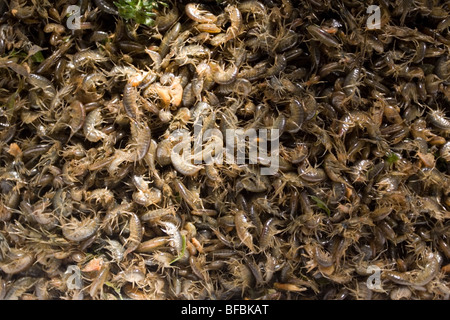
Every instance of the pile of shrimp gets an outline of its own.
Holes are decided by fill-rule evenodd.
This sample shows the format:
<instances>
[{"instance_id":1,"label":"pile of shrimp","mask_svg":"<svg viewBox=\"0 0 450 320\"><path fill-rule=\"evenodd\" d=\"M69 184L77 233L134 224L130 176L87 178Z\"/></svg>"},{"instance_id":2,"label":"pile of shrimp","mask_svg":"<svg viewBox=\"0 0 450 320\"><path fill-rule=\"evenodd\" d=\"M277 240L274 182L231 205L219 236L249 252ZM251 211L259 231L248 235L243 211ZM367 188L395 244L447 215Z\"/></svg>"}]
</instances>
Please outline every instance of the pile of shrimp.
<instances>
[{"instance_id":1,"label":"pile of shrimp","mask_svg":"<svg viewBox=\"0 0 450 320\"><path fill-rule=\"evenodd\" d=\"M0 0L0 299L101 299L218 300L239 299L448 299L450 295L450 5L444 1L269 0L169 1L157 11L153 27L122 18L111 0L90 1ZM187 152L194 144L215 157L228 155L223 142L235 130L270 133L270 146L279 148L245 163L206 161L205 153ZM73 5L79 8L77 29L70 23ZM278 158L272 174L261 173L273 165L274 154ZM242 146L248 152L263 137Z\"/></svg>"}]
</instances>

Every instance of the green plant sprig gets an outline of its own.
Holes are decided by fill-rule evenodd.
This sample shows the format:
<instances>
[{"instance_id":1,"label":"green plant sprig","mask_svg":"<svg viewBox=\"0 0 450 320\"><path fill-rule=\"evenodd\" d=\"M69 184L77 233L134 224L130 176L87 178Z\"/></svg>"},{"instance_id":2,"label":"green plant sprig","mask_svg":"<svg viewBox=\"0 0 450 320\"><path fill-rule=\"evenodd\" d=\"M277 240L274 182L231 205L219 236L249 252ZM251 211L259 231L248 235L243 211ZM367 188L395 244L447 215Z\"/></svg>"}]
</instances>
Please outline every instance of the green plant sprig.
<instances>
[{"instance_id":1,"label":"green plant sprig","mask_svg":"<svg viewBox=\"0 0 450 320\"><path fill-rule=\"evenodd\" d=\"M167 7L168 5L162 1L156 0L120 0L114 3L118 9L119 15L126 20L132 20L139 24L150 26L154 26L156 16L158 11L162 6Z\"/></svg>"}]
</instances>

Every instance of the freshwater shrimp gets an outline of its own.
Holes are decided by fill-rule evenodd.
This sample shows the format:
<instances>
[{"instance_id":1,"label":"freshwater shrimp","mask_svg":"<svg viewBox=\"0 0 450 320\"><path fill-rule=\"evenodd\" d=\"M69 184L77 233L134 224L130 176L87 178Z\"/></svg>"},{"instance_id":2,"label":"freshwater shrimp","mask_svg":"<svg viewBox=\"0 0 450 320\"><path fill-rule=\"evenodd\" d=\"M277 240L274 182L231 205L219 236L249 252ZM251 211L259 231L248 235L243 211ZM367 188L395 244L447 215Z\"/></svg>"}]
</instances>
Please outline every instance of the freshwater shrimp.
<instances>
[{"instance_id":1,"label":"freshwater shrimp","mask_svg":"<svg viewBox=\"0 0 450 320\"><path fill-rule=\"evenodd\" d=\"M238 69L236 65L232 63L225 69L227 70L222 69L216 62L212 61L209 64L213 73L213 78L215 82L219 84L226 85L231 83L235 81L236 78L238 73Z\"/></svg>"},{"instance_id":2,"label":"freshwater shrimp","mask_svg":"<svg viewBox=\"0 0 450 320\"><path fill-rule=\"evenodd\" d=\"M265 222L260 234L259 241L259 248L262 252L263 251L268 247L270 247L272 243L273 244L275 235L281 232L281 230L277 230L276 227L277 226L281 224L281 220L271 217Z\"/></svg>"},{"instance_id":3,"label":"freshwater shrimp","mask_svg":"<svg viewBox=\"0 0 450 320\"><path fill-rule=\"evenodd\" d=\"M241 210L235 210L234 214L235 220L236 231L239 238L245 246L247 246L251 251L255 253L256 251L255 247L253 243L253 237L249 230L251 228L255 226L250 222L245 214L245 212Z\"/></svg>"},{"instance_id":4,"label":"freshwater shrimp","mask_svg":"<svg viewBox=\"0 0 450 320\"><path fill-rule=\"evenodd\" d=\"M439 273L440 269L440 263L437 254L429 251L425 253L425 264L423 270L417 271L408 271L403 273L394 271L385 271L384 273L386 278L394 282L402 285L406 285L416 287L420 287L428 284Z\"/></svg>"},{"instance_id":5,"label":"freshwater shrimp","mask_svg":"<svg viewBox=\"0 0 450 320\"><path fill-rule=\"evenodd\" d=\"M203 167L202 165L196 164L191 163L191 160L195 157L192 155L187 153L190 148L191 143L189 139L184 139L180 142L179 142L173 146L172 151L170 155L172 164L177 171L183 175L188 176L192 176L198 173ZM180 155L180 150L184 154Z\"/></svg>"},{"instance_id":6,"label":"freshwater shrimp","mask_svg":"<svg viewBox=\"0 0 450 320\"><path fill-rule=\"evenodd\" d=\"M150 210L140 216L141 221L154 223L160 220L164 217L169 216L174 216L176 211L175 212L175 207L171 206L170 207Z\"/></svg>"},{"instance_id":7,"label":"freshwater shrimp","mask_svg":"<svg viewBox=\"0 0 450 320\"><path fill-rule=\"evenodd\" d=\"M146 122L139 122L133 121L130 123L131 135L131 140L130 145L132 148L132 156L131 158L133 162L137 162L141 160L145 157L149 150L151 142L151 130Z\"/></svg>"},{"instance_id":8,"label":"freshwater shrimp","mask_svg":"<svg viewBox=\"0 0 450 320\"><path fill-rule=\"evenodd\" d=\"M71 135L69 139L83 127L86 117L86 113L84 105L79 100L75 100L70 104L69 108L69 112L70 118L71 119L68 124L71 130Z\"/></svg>"},{"instance_id":9,"label":"freshwater shrimp","mask_svg":"<svg viewBox=\"0 0 450 320\"><path fill-rule=\"evenodd\" d=\"M148 253L154 251L154 250L166 245L170 240L170 237L166 236L162 236L160 237L156 237L146 241L140 243L136 250L137 252L142 253Z\"/></svg>"},{"instance_id":10,"label":"freshwater shrimp","mask_svg":"<svg viewBox=\"0 0 450 320\"><path fill-rule=\"evenodd\" d=\"M143 235L143 226L142 226L140 218L136 214L132 212L127 212L130 216L129 222L129 226L130 234L126 241L124 256L126 256L130 253L137 249L142 241Z\"/></svg>"},{"instance_id":11,"label":"freshwater shrimp","mask_svg":"<svg viewBox=\"0 0 450 320\"><path fill-rule=\"evenodd\" d=\"M301 128L302 125L305 118L305 112L303 107L299 100L292 98L289 104L290 116L286 121L286 130L290 133L294 133L298 132Z\"/></svg>"},{"instance_id":12,"label":"freshwater shrimp","mask_svg":"<svg viewBox=\"0 0 450 320\"><path fill-rule=\"evenodd\" d=\"M61 227L63 235L66 239L72 241L76 242L80 242L88 239L96 233L99 228L99 221L98 217L90 218L86 218L81 221L73 217L71 217L68 222L61 218Z\"/></svg>"},{"instance_id":13,"label":"freshwater shrimp","mask_svg":"<svg viewBox=\"0 0 450 320\"><path fill-rule=\"evenodd\" d=\"M446 116L445 118L445 112L442 110L436 109L438 110L430 110L428 113L428 118L431 124L440 129L447 132L450 131L450 118L449 120Z\"/></svg>"},{"instance_id":14,"label":"freshwater shrimp","mask_svg":"<svg viewBox=\"0 0 450 320\"><path fill-rule=\"evenodd\" d=\"M323 29L315 25L308 25L310 26L306 27L307 31L317 40L324 45L328 47L332 47L339 48L342 46L335 38Z\"/></svg>"},{"instance_id":15,"label":"freshwater shrimp","mask_svg":"<svg viewBox=\"0 0 450 320\"><path fill-rule=\"evenodd\" d=\"M108 136L103 132L100 130L96 129L96 126L99 126L103 122L100 108L98 108L92 111L87 115L83 125L83 132L86 139L92 142L98 142L98 141L107 139Z\"/></svg>"},{"instance_id":16,"label":"freshwater shrimp","mask_svg":"<svg viewBox=\"0 0 450 320\"><path fill-rule=\"evenodd\" d=\"M16 274L18 273L26 270L35 262L35 258L32 254L28 253L19 253L15 259L9 261L7 260L4 262L0 262L0 268L4 273L9 274Z\"/></svg>"},{"instance_id":17,"label":"freshwater shrimp","mask_svg":"<svg viewBox=\"0 0 450 320\"><path fill-rule=\"evenodd\" d=\"M226 42L237 37L240 33L243 25L242 16L240 11L238 7L233 5L228 5L225 9L229 16L230 17L231 25L227 30L226 32L225 41Z\"/></svg>"},{"instance_id":18,"label":"freshwater shrimp","mask_svg":"<svg viewBox=\"0 0 450 320\"><path fill-rule=\"evenodd\" d=\"M150 188L145 180L140 176L133 175L132 179L133 183L138 190L133 193L132 197L135 202L139 204L147 207L153 204L159 203L162 199L162 194L160 190L156 188Z\"/></svg>"},{"instance_id":19,"label":"freshwater shrimp","mask_svg":"<svg viewBox=\"0 0 450 320\"><path fill-rule=\"evenodd\" d=\"M201 4L189 3L185 6L185 11L187 16L191 19L199 23L215 23L217 20L217 16L216 16L210 12L204 9L201 9Z\"/></svg>"},{"instance_id":20,"label":"freshwater shrimp","mask_svg":"<svg viewBox=\"0 0 450 320\"><path fill-rule=\"evenodd\" d=\"M138 104L138 93L136 88L129 82L128 81L124 88L123 95L123 105L126 113L130 118L131 119L135 121L138 121L140 116L140 110Z\"/></svg>"},{"instance_id":21,"label":"freshwater shrimp","mask_svg":"<svg viewBox=\"0 0 450 320\"><path fill-rule=\"evenodd\" d=\"M106 57L98 51L94 50L91 50L87 49L89 50L79 51L74 54L72 60L73 64L76 68L80 68L90 63L96 63L103 62L107 61L107 57Z\"/></svg>"}]
</instances>

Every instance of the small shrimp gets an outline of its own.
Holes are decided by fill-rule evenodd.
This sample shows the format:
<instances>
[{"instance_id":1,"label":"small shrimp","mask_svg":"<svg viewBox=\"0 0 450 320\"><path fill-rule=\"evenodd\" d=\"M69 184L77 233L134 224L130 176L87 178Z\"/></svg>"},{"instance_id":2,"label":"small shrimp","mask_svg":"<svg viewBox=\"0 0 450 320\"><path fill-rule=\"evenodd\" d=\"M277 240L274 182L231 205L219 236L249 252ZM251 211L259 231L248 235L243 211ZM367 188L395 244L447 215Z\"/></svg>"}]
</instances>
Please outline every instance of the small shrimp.
<instances>
[{"instance_id":1,"label":"small shrimp","mask_svg":"<svg viewBox=\"0 0 450 320\"><path fill-rule=\"evenodd\" d=\"M224 95L232 93L245 97L249 95L251 92L253 87L250 81L246 79L241 78L237 78L233 83L225 85L219 85L217 88L217 92Z\"/></svg>"},{"instance_id":2,"label":"small shrimp","mask_svg":"<svg viewBox=\"0 0 450 320\"><path fill-rule=\"evenodd\" d=\"M234 82L236 78L238 73L238 69L236 65L232 64L229 65L226 69L227 70L222 69L216 62L210 62L210 66L213 73L213 78L215 82L219 84L224 85L230 84Z\"/></svg>"},{"instance_id":3,"label":"small shrimp","mask_svg":"<svg viewBox=\"0 0 450 320\"><path fill-rule=\"evenodd\" d=\"M250 81L258 80L260 78L265 77L266 74L268 69L266 60L261 63L258 63L258 64L251 68L243 69L238 73L238 78L241 78Z\"/></svg>"},{"instance_id":4,"label":"small shrimp","mask_svg":"<svg viewBox=\"0 0 450 320\"><path fill-rule=\"evenodd\" d=\"M70 104L69 109L70 120L68 124L68 125L71 130L71 135L69 139L77 132L82 128L85 122L86 116L86 112L83 103L78 100L75 100Z\"/></svg>"},{"instance_id":5,"label":"small shrimp","mask_svg":"<svg viewBox=\"0 0 450 320\"><path fill-rule=\"evenodd\" d=\"M240 11L238 7L233 5L230 5L225 8L225 10L228 14L230 16L231 26L227 29L226 33L225 42L226 42L237 37L240 33L243 25L242 16Z\"/></svg>"},{"instance_id":6,"label":"small shrimp","mask_svg":"<svg viewBox=\"0 0 450 320\"><path fill-rule=\"evenodd\" d=\"M37 87L41 89L45 95L51 98L54 98L57 92L52 82L43 76L42 76L38 74L29 74L28 78L28 82L32 85Z\"/></svg>"},{"instance_id":7,"label":"small shrimp","mask_svg":"<svg viewBox=\"0 0 450 320\"><path fill-rule=\"evenodd\" d=\"M285 69L287 65L287 61L285 55L283 54L278 54L275 56L275 60L273 65L269 68L267 70L265 75L266 77L277 76Z\"/></svg>"},{"instance_id":8,"label":"small shrimp","mask_svg":"<svg viewBox=\"0 0 450 320\"><path fill-rule=\"evenodd\" d=\"M440 110L431 110L428 114L428 118L431 124L440 129L447 132L450 131L450 121L449 119L445 117L445 115L444 111Z\"/></svg>"},{"instance_id":9,"label":"small shrimp","mask_svg":"<svg viewBox=\"0 0 450 320\"><path fill-rule=\"evenodd\" d=\"M74 66L78 68L85 66L90 63L96 63L103 62L107 61L107 58L99 52L94 50L86 50L82 51L79 51L73 55L72 61Z\"/></svg>"},{"instance_id":10,"label":"small shrimp","mask_svg":"<svg viewBox=\"0 0 450 320\"><path fill-rule=\"evenodd\" d=\"M234 215L235 219L235 223L237 235L244 245L246 245L252 252L256 253L256 250L253 243L253 237L251 233L249 231L250 228L255 227L252 223L250 223L248 218L246 216L244 211L240 210L236 210Z\"/></svg>"},{"instance_id":11,"label":"small shrimp","mask_svg":"<svg viewBox=\"0 0 450 320\"><path fill-rule=\"evenodd\" d=\"M162 60L163 59L164 59L167 54L168 54L170 49L170 45L178 36L181 30L181 25L178 21L168 32L167 31L163 38L159 47L159 52Z\"/></svg>"},{"instance_id":12,"label":"small shrimp","mask_svg":"<svg viewBox=\"0 0 450 320\"><path fill-rule=\"evenodd\" d=\"M165 208L150 210L145 213L140 217L141 221L146 222L152 222L150 223L156 222L165 217L170 215L171 216L175 215L175 207L167 207L169 208Z\"/></svg>"},{"instance_id":13,"label":"small shrimp","mask_svg":"<svg viewBox=\"0 0 450 320\"><path fill-rule=\"evenodd\" d=\"M186 188L186 187L179 179L175 178L172 180L174 188L180 195L183 199L193 210L202 208L203 206L202 202L200 198L195 196L193 192Z\"/></svg>"},{"instance_id":14,"label":"small shrimp","mask_svg":"<svg viewBox=\"0 0 450 320\"><path fill-rule=\"evenodd\" d=\"M174 247L178 255L179 256L182 252L183 254L183 236L182 236L178 227L175 223L168 221L160 221L157 223L163 227L164 234L165 232L170 238L171 245Z\"/></svg>"},{"instance_id":15,"label":"small shrimp","mask_svg":"<svg viewBox=\"0 0 450 320\"><path fill-rule=\"evenodd\" d=\"M108 278L110 274L110 267L109 263L104 263L102 267L98 273L96 277L92 283L90 288L89 293L92 298L94 298L99 290L100 290L100 295L102 298L103 294L103 287Z\"/></svg>"},{"instance_id":16,"label":"small shrimp","mask_svg":"<svg viewBox=\"0 0 450 320\"><path fill-rule=\"evenodd\" d=\"M140 115L139 113L140 111L137 103L138 101L137 96L138 98L138 93L135 87L129 82L128 81L124 88L123 95L123 104L126 114L133 120L138 121L138 119Z\"/></svg>"},{"instance_id":17,"label":"small shrimp","mask_svg":"<svg viewBox=\"0 0 450 320\"><path fill-rule=\"evenodd\" d=\"M48 69L56 64L65 53L69 50L73 43L72 39L66 42L65 42L47 58L43 61L41 63L37 68L35 71L36 74L42 74L48 71Z\"/></svg>"},{"instance_id":18,"label":"small shrimp","mask_svg":"<svg viewBox=\"0 0 450 320\"><path fill-rule=\"evenodd\" d=\"M28 277L24 277L15 281L13 285L8 291L5 295L4 300L19 300L24 293L36 284L37 280L36 278Z\"/></svg>"},{"instance_id":19,"label":"small shrimp","mask_svg":"<svg viewBox=\"0 0 450 320\"><path fill-rule=\"evenodd\" d=\"M61 226L63 235L66 239L71 241L80 242L88 239L96 233L99 228L99 221L97 217L93 218L88 218L81 221L71 216L70 222L61 222Z\"/></svg>"},{"instance_id":20,"label":"small shrimp","mask_svg":"<svg viewBox=\"0 0 450 320\"><path fill-rule=\"evenodd\" d=\"M148 253L153 251L156 249L166 245L170 240L170 237L166 236L162 236L160 237L156 237L146 241L140 243L136 250L139 253Z\"/></svg>"},{"instance_id":21,"label":"small shrimp","mask_svg":"<svg viewBox=\"0 0 450 320\"><path fill-rule=\"evenodd\" d=\"M217 16L216 16L210 12L204 9L201 9L201 5L193 3L188 3L185 7L185 11L187 16L191 19L197 22L202 23L215 23L217 20Z\"/></svg>"},{"instance_id":22,"label":"small shrimp","mask_svg":"<svg viewBox=\"0 0 450 320\"><path fill-rule=\"evenodd\" d=\"M293 98L290 102L289 104L290 116L286 121L286 125L285 129L290 133L295 133L299 131L303 123L305 116L305 112L303 107L299 100Z\"/></svg>"},{"instance_id":23,"label":"small shrimp","mask_svg":"<svg viewBox=\"0 0 450 320\"><path fill-rule=\"evenodd\" d=\"M262 16L266 16L266 10L265 6L261 2L254 0L249 0L238 4L238 9L243 13L250 13L254 15L258 14L258 15Z\"/></svg>"},{"instance_id":24,"label":"small shrimp","mask_svg":"<svg viewBox=\"0 0 450 320\"><path fill-rule=\"evenodd\" d=\"M23 271L27 270L34 263L35 259L33 255L29 253L24 253L26 254L21 254L16 258L15 259L8 262L0 262L0 268L4 273L9 274L16 274Z\"/></svg>"},{"instance_id":25,"label":"small shrimp","mask_svg":"<svg viewBox=\"0 0 450 320\"><path fill-rule=\"evenodd\" d=\"M341 44L331 35L323 29L315 25L309 25L306 29L315 39L324 45L328 47L332 47L339 48L341 47Z\"/></svg>"},{"instance_id":26,"label":"small shrimp","mask_svg":"<svg viewBox=\"0 0 450 320\"><path fill-rule=\"evenodd\" d=\"M357 93L358 87L358 83L361 77L362 71L363 70L359 67L354 67L348 74L345 78L344 81L344 88L343 86L344 91L348 97L352 97Z\"/></svg>"},{"instance_id":27,"label":"small shrimp","mask_svg":"<svg viewBox=\"0 0 450 320\"><path fill-rule=\"evenodd\" d=\"M193 156L187 154L186 150L190 150L190 139L184 139L180 142L175 144L173 147L170 155L172 164L177 171L183 175L188 176L192 176L198 173L204 166L191 163ZM180 151L183 151L183 155L180 154Z\"/></svg>"},{"instance_id":28,"label":"small shrimp","mask_svg":"<svg viewBox=\"0 0 450 320\"><path fill-rule=\"evenodd\" d=\"M205 24L200 24L196 26L197 30L201 32L206 32L212 34L221 33L222 31L222 29L215 24L209 23L203 23Z\"/></svg>"},{"instance_id":29,"label":"small shrimp","mask_svg":"<svg viewBox=\"0 0 450 320\"><path fill-rule=\"evenodd\" d=\"M265 222L260 235L259 242L259 250L264 251L272 242L273 244L274 236L278 233L282 231L276 229L276 226L281 224L281 220L271 217L273 218L270 218Z\"/></svg>"},{"instance_id":30,"label":"small shrimp","mask_svg":"<svg viewBox=\"0 0 450 320\"><path fill-rule=\"evenodd\" d=\"M142 122L138 123L134 121L130 123L131 129L132 140L131 144L133 147L133 154L132 161L135 162L142 160L145 157L149 150L151 142L151 130L146 122Z\"/></svg>"},{"instance_id":31,"label":"small shrimp","mask_svg":"<svg viewBox=\"0 0 450 320\"><path fill-rule=\"evenodd\" d=\"M398 284L419 287L427 285L440 271L440 265L439 260L436 254L429 251L426 255L426 263L422 271L408 271L403 273L394 271L388 271L384 272L386 278Z\"/></svg>"},{"instance_id":32,"label":"small shrimp","mask_svg":"<svg viewBox=\"0 0 450 320\"><path fill-rule=\"evenodd\" d=\"M126 249L124 253L124 256L126 256L130 253L136 250L139 246L142 240L143 236L143 229L140 218L136 214L132 212L127 212L130 216L129 225L130 234L127 240L126 241Z\"/></svg>"},{"instance_id":33,"label":"small shrimp","mask_svg":"<svg viewBox=\"0 0 450 320\"><path fill-rule=\"evenodd\" d=\"M100 108L97 108L89 113L86 117L85 121L83 125L83 132L86 139L92 142L97 142L101 140L105 139L108 137L105 133L100 130L94 128L102 123L102 119L101 112Z\"/></svg>"}]
</instances>

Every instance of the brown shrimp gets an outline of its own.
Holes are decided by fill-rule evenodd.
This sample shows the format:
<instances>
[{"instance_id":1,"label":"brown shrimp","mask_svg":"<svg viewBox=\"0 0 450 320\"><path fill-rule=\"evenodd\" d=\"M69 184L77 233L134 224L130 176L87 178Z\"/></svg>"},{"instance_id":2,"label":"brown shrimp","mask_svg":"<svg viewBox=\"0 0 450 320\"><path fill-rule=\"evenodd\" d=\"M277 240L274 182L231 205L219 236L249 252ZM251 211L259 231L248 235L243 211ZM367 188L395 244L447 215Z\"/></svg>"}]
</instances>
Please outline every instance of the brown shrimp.
<instances>
[{"instance_id":1,"label":"brown shrimp","mask_svg":"<svg viewBox=\"0 0 450 320\"><path fill-rule=\"evenodd\" d=\"M98 108L92 111L87 115L83 125L83 132L86 139L92 142L97 142L101 140L106 139L108 136L100 130L96 129L96 126L100 125L102 122L101 110Z\"/></svg>"},{"instance_id":2,"label":"brown shrimp","mask_svg":"<svg viewBox=\"0 0 450 320\"><path fill-rule=\"evenodd\" d=\"M254 247L253 241L253 237L251 233L249 231L250 228L254 227L254 226L248 219L244 211L240 210L235 210L234 214L236 231L239 238L245 246L247 246L252 252L256 252L255 245Z\"/></svg>"},{"instance_id":3,"label":"brown shrimp","mask_svg":"<svg viewBox=\"0 0 450 320\"><path fill-rule=\"evenodd\" d=\"M206 32L210 34L214 34L221 33L222 31L222 29L215 24L209 23L203 23L205 24L200 24L196 26L197 30L201 32Z\"/></svg>"},{"instance_id":4,"label":"brown shrimp","mask_svg":"<svg viewBox=\"0 0 450 320\"><path fill-rule=\"evenodd\" d=\"M227 70L222 69L218 64L214 62L210 62L210 66L213 73L213 78L215 82L219 84L226 85L231 83L235 81L236 78L238 73L238 69L237 66L232 63L225 69Z\"/></svg>"},{"instance_id":5,"label":"brown shrimp","mask_svg":"<svg viewBox=\"0 0 450 320\"><path fill-rule=\"evenodd\" d=\"M99 220L97 217L93 218L86 218L81 221L71 216L70 222L66 222L62 221L61 226L63 236L68 240L76 242L80 242L88 239L96 233L99 228Z\"/></svg>"},{"instance_id":6,"label":"brown shrimp","mask_svg":"<svg viewBox=\"0 0 450 320\"><path fill-rule=\"evenodd\" d=\"M102 298L103 294L103 287L106 281L107 281L110 274L110 264L108 263L104 263L93 282L91 283L89 293L92 298L94 298L99 290L100 290L100 295Z\"/></svg>"},{"instance_id":7,"label":"brown shrimp","mask_svg":"<svg viewBox=\"0 0 450 320\"><path fill-rule=\"evenodd\" d=\"M215 23L217 20L217 16L216 16L210 12L204 9L201 9L201 5L193 3L188 3L185 7L185 11L187 16L191 19L199 23Z\"/></svg>"},{"instance_id":8,"label":"brown shrimp","mask_svg":"<svg viewBox=\"0 0 450 320\"><path fill-rule=\"evenodd\" d=\"M142 241L143 235L143 229L140 218L136 214L132 212L128 212L129 216L130 214L129 225L130 234L126 242L126 249L124 253L124 257L138 248Z\"/></svg>"},{"instance_id":9,"label":"brown shrimp","mask_svg":"<svg viewBox=\"0 0 450 320\"><path fill-rule=\"evenodd\" d=\"M238 7L233 5L228 5L225 9L229 16L230 17L231 25L226 31L225 42L235 38L240 34L243 24L242 16L240 11Z\"/></svg>"},{"instance_id":10,"label":"brown shrimp","mask_svg":"<svg viewBox=\"0 0 450 320\"><path fill-rule=\"evenodd\" d=\"M431 110L428 114L428 118L431 124L440 129L444 131L450 131L450 119L446 118L445 115L444 111L440 110L436 109L438 110Z\"/></svg>"},{"instance_id":11,"label":"brown shrimp","mask_svg":"<svg viewBox=\"0 0 450 320\"><path fill-rule=\"evenodd\" d=\"M339 48L341 47L341 45L333 36L328 33L323 29L315 25L309 25L306 29L314 38L324 45L328 47L332 47Z\"/></svg>"},{"instance_id":12,"label":"brown shrimp","mask_svg":"<svg viewBox=\"0 0 450 320\"><path fill-rule=\"evenodd\" d=\"M132 140L131 144L133 152L132 162L137 162L141 160L145 157L149 150L151 142L151 130L146 122L139 122L132 121L130 124L131 130Z\"/></svg>"},{"instance_id":13,"label":"brown shrimp","mask_svg":"<svg viewBox=\"0 0 450 320\"><path fill-rule=\"evenodd\" d=\"M136 248L136 252L143 253L148 253L153 251L160 247L164 246L170 241L170 237L166 236L162 236L160 237L156 237L146 241L140 243L138 247Z\"/></svg>"},{"instance_id":14,"label":"brown shrimp","mask_svg":"<svg viewBox=\"0 0 450 320\"><path fill-rule=\"evenodd\" d=\"M82 51L79 51L75 53L72 60L75 67L78 68L82 67L90 63L95 63L104 62L108 59L105 56L98 51L94 50L86 50Z\"/></svg>"},{"instance_id":15,"label":"brown shrimp","mask_svg":"<svg viewBox=\"0 0 450 320\"><path fill-rule=\"evenodd\" d=\"M8 262L1 262L0 264L0 268L4 273L9 274L15 274L26 270L35 262L35 258L32 254L28 253L23 253L25 254L21 254L16 258Z\"/></svg>"},{"instance_id":16,"label":"brown shrimp","mask_svg":"<svg viewBox=\"0 0 450 320\"><path fill-rule=\"evenodd\" d=\"M138 119L140 115L140 110L138 104L138 98L137 100L138 94L137 89L129 82L128 81L124 88L123 95L123 104L126 114L133 120L137 121L140 119Z\"/></svg>"},{"instance_id":17,"label":"brown shrimp","mask_svg":"<svg viewBox=\"0 0 450 320\"><path fill-rule=\"evenodd\" d=\"M177 171L183 175L188 176L192 176L197 174L204 167L201 165L191 163L192 155L188 155L184 154L185 150L185 147L188 151L190 148L190 141L182 141L176 144L175 144L170 155L172 164ZM183 155L180 154L180 151L183 151ZM176 149L176 151L173 150Z\"/></svg>"},{"instance_id":18,"label":"brown shrimp","mask_svg":"<svg viewBox=\"0 0 450 320\"><path fill-rule=\"evenodd\" d=\"M72 136L82 128L84 124L86 117L86 112L83 103L78 100L75 100L70 104L69 109L69 114L71 119L68 124L71 130L71 136Z\"/></svg>"},{"instance_id":19,"label":"brown shrimp","mask_svg":"<svg viewBox=\"0 0 450 320\"><path fill-rule=\"evenodd\" d=\"M169 53L170 47L171 42L175 40L180 32L181 30L181 25L178 21L168 32L166 32L163 38L159 47L159 52L162 60Z\"/></svg>"},{"instance_id":20,"label":"brown shrimp","mask_svg":"<svg viewBox=\"0 0 450 320\"><path fill-rule=\"evenodd\" d=\"M277 233L281 232L282 231L276 229L276 226L281 224L281 220L271 217L265 222L260 234L259 241L259 248L262 252L263 251L273 243L274 237Z\"/></svg>"},{"instance_id":21,"label":"brown shrimp","mask_svg":"<svg viewBox=\"0 0 450 320\"><path fill-rule=\"evenodd\" d=\"M163 218L164 217L169 216L173 216L175 213L175 207L166 207L168 208L155 209L148 211L145 213L141 215L140 219L144 222L156 222Z\"/></svg>"},{"instance_id":22,"label":"brown shrimp","mask_svg":"<svg viewBox=\"0 0 450 320\"><path fill-rule=\"evenodd\" d=\"M300 130L304 120L305 116L305 112L303 107L299 100L293 98L290 102L289 104L290 116L286 121L286 130L290 133L295 133L299 131Z\"/></svg>"}]
</instances>

